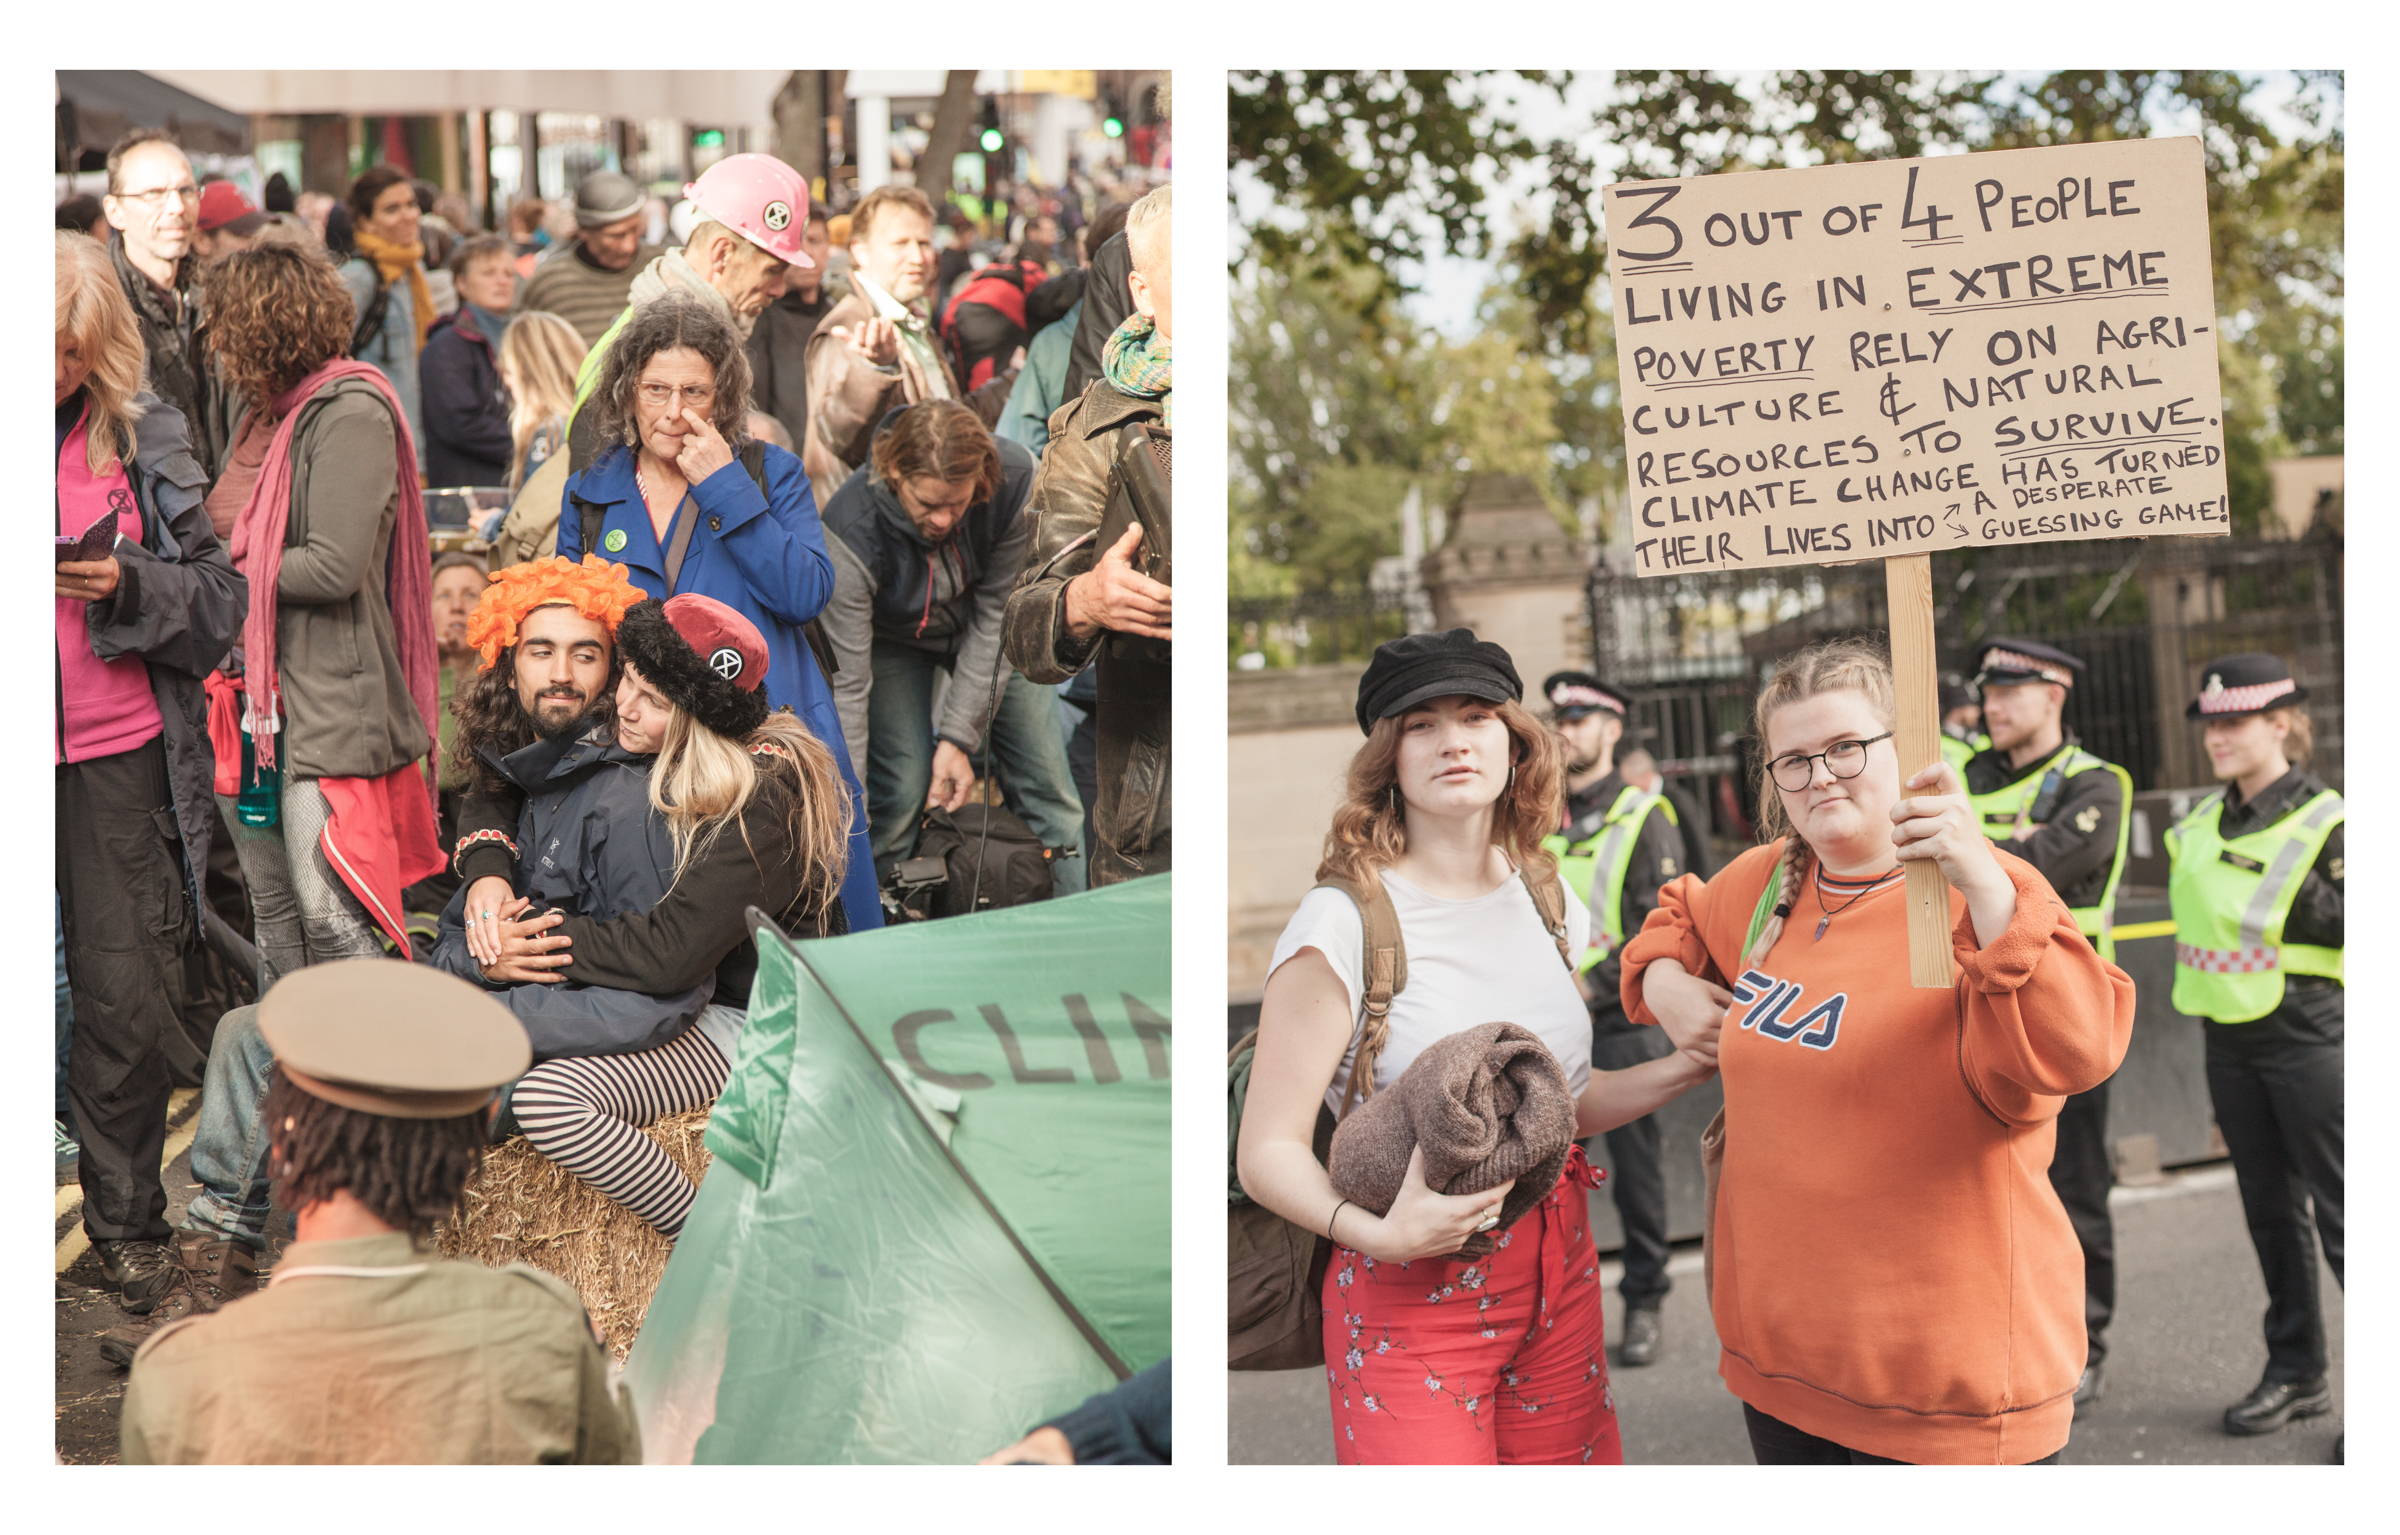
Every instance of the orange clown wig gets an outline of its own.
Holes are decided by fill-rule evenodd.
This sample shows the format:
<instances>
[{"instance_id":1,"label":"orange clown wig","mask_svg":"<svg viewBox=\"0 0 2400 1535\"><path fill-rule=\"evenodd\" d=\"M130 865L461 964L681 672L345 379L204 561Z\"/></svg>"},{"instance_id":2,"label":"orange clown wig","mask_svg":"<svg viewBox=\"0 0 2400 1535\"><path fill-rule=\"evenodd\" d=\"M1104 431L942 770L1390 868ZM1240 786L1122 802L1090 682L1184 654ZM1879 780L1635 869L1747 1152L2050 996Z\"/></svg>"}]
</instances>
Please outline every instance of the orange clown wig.
<instances>
[{"instance_id":1,"label":"orange clown wig","mask_svg":"<svg viewBox=\"0 0 2400 1535\"><path fill-rule=\"evenodd\" d=\"M465 639L480 651L480 670L490 670L502 650L515 646L525 617L540 606L567 605L608 629L613 636L625 612L644 598L644 593L627 580L627 568L586 553L580 565L556 554L498 570L468 620Z\"/></svg>"}]
</instances>

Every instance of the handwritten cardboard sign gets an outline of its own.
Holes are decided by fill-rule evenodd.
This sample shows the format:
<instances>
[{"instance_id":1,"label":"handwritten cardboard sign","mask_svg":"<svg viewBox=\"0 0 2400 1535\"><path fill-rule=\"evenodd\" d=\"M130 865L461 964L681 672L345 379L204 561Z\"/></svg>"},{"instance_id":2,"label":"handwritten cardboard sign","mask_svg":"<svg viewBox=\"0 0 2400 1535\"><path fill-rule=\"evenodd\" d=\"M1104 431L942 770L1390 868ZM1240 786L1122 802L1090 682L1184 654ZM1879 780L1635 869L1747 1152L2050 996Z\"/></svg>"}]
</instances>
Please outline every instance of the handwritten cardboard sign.
<instances>
[{"instance_id":1,"label":"handwritten cardboard sign","mask_svg":"<svg viewBox=\"0 0 2400 1535\"><path fill-rule=\"evenodd\" d=\"M1888 557L1950 548L2129 536L2229 534L2212 279L2200 141L2177 137L1615 184L1605 190L1635 569L1641 575Z\"/></svg>"}]
</instances>

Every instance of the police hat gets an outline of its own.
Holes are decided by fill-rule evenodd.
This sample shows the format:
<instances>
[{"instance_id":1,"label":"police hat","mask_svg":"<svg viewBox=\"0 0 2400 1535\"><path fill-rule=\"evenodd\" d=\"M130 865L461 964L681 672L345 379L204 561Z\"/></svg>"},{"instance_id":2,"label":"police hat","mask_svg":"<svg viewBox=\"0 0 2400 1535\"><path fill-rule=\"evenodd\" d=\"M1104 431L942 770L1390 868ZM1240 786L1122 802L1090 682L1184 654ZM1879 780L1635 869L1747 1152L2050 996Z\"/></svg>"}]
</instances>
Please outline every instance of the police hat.
<instances>
[{"instance_id":1,"label":"police hat","mask_svg":"<svg viewBox=\"0 0 2400 1535\"><path fill-rule=\"evenodd\" d=\"M1461 627L1441 633L1413 634L1378 646L1359 684L1355 714L1363 734L1371 732L1375 720L1396 715L1427 700L1449 696L1469 696L1493 702L1522 700L1523 685L1506 650L1495 643L1477 640L1471 630Z\"/></svg>"},{"instance_id":2,"label":"police hat","mask_svg":"<svg viewBox=\"0 0 2400 1535\"><path fill-rule=\"evenodd\" d=\"M1604 710L1622 718L1627 714L1631 699L1589 672L1573 670L1553 672L1542 684L1542 694L1551 706L1553 719L1575 720Z\"/></svg>"},{"instance_id":3,"label":"police hat","mask_svg":"<svg viewBox=\"0 0 2400 1535\"><path fill-rule=\"evenodd\" d=\"M1975 683L1977 687L2048 681L2072 688L2085 667L2084 661L2057 648L2030 641L2012 638L1996 638L1986 643L1981 651Z\"/></svg>"},{"instance_id":4,"label":"police hat","mask_svg":"<svg viewBox=\"0 0 2400 1535\"><path fill-rule=\"evenodd\" d=\"M2187 719L2199 720L2234 717L2278 709L2306 701L2309 693L2293 679L2287 666L2275 655L2260 653L2244 653L2212 660L2204 670L2201 690L2185 711Z\"/></svg>"},{"instance_id":5,"label":"police hat","mask_svg":"<svg viewBox=\"0 0 2400 1535\"><path fill-rule=\"evenodd\" d=\"M258 1027L289 1081L313 1096L364 1113L407 1119L452 1119L487 1107L497 1089L525 1073L532 1061L526 1030L507 1008L470 983L432 968L393 959L373 958L330 962L301 968L277 980L259 1005Z\"/></svg>"}]
</instances>

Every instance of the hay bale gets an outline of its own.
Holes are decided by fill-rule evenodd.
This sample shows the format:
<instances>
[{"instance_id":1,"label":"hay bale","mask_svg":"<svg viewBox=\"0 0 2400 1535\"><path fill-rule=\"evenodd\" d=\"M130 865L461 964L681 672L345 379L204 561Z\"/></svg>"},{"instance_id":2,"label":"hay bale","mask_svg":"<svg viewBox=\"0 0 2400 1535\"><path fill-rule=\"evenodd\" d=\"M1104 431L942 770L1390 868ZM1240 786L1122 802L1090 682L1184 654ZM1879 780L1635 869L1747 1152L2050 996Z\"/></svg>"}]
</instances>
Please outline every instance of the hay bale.
<instances>
[{"instance_id":1,"label":"hay bale","mask_svg":"<svg viewBox=\"0 0 2400 1535\"><path fill-rule=\"evenodd\" d=\"M444 1256L470 1259L494 1266L521 1261L560 1277L576 1288L616 1358L622 1362L637 1334L673 1247L644 1221L539 1154L521 1135L488 1150L481 1170L462 1195L462 1217L441 1230L440 1249ZM703 1107L663 1118L640 1132L657 1142L697 1184L711 1161L702 1139L710 1112Z\"/></svg>"}]
</instances>

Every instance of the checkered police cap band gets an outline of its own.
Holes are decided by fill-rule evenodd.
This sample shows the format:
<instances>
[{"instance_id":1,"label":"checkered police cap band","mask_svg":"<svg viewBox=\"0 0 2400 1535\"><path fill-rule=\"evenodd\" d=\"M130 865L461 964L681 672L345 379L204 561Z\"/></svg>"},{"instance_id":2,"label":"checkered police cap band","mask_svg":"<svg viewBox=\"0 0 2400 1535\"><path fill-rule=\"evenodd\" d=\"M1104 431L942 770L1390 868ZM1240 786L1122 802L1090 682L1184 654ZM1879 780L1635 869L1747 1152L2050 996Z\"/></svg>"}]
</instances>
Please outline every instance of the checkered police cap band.
<instances>
[{"instance_id":1,"label":"checkered police cap band","mask_svg":"<svg viewBox=\"0 0 2400 1535\"><path fill-rule=\"evenodd\" d=\"M1593 688L1571 683L1561 683L1551 691L1549 698L1553 708L1602 708L1622 715L1624 709L1617 700Z\"/></svg>"},{"instance_id":2,"label":"checkered police cap band","mask_svg":"<svg viewBox=\"0 0 2400 1535\"><path fill-rule=\"evenodd\" d=\"M2212 686L2203 690L2196 701L2201 715L2250 713L2266 709L2273 700L2296 690L2297 682L2290 678L2250 685L2228 688L2213 673L2209 680Z\"/></svg>"},{"instance_id":3,"label":"checkered police cap band","mask_svg":"<svg viewBox=\"0 0 2400 1535\"><path fill-rule=\"evenodd\" d=\"M2046 680L2072 687L2075 681L2070 670L2055 663L2041 661L2021 653L1998 648L1986 652L1980 670L1981 674L1988 674L1996 670L2009 670L2027 672Z\"/></svg>"}]
</instances>

